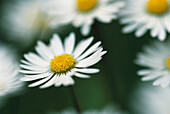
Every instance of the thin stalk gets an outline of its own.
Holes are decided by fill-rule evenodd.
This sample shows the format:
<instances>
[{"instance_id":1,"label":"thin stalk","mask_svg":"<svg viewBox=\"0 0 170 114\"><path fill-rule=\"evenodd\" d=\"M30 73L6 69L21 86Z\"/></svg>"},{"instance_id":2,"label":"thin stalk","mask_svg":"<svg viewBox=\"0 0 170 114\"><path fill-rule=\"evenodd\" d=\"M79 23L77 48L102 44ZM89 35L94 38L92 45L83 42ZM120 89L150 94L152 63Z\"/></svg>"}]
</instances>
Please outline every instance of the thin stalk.
<instances>
[{"instance_id":1,"label":"thin stalk","mask_svg":"<svg viewBox=\"0 0 170 114\"><path fill-rule=\"evenodd\" d=\"M69 88L71 97L72 99L73 105L74 103L75 109L76 109L78 114L82 114L81 113L80 105L79 105L77 97L74 90L73 86L70 86Z\"/></svg>"}]
</instances>

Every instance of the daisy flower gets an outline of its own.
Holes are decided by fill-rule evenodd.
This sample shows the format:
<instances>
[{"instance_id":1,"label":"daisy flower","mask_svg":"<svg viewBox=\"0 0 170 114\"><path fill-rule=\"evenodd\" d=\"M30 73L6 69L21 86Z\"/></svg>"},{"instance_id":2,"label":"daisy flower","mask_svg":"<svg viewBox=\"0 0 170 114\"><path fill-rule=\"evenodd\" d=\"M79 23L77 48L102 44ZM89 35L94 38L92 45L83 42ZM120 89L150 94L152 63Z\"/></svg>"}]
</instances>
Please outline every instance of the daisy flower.
<instances>
[{"instance_id":1,"label":"daisy flower","mask_svg":"<svg viewBox=\"0 0 170 114\"><path fill-rule=\"evenodd\" d=\"M54 34L52 40L51 38L50 43L48 46L43 43L44 42L38 41L37 45L35 49L38 54L37 54L30 52L29 53L24 55L24 56L26 60L21 60L22 64L20 66L24 69L20 70L20 72L25 74L25 76L20 80L24 81L28 81L39 80L29 85L29 87L33 87L41 85L40 88L45 88L49 87L53 85L57 87L62 85L66 86L74 84L74 80L71 78L74 76L82 78L89 78L90 76L86 74L96 73L99 72L99 69L91 68L87 68L95 64L101 60L103 55L106 53L100 45L101 43L100 41L96 43L88 49L87 49L93 40L93 36L85 40L80 41L76 47L74 46L75 44L75 34L71 33L65 40L63 45L60 38L57 34Z\"/></svg>"},{"instance_id":2,"label":"daisy flower","mask_svg":"<svg viewBox=\"0 0 170 114\"><path fill-rule=\"evenodd\" d=\"M123 30L124 33L128 33L134 31L135 31L135 33L136 37L140 37L146 33L148 29L149 30L152 37L158 37L159 40L165 40L166 36L166 32L170 33L170 0L131 0L127 0L127 3L124 9L120 11L120 15L122 16L121 22L122 24L126 24L128 25L124 27Z\"/></svg>"},{"instance_id":3,"label":"daisy flower","mask_svg":"<svg viewBox=\"0 0 170 114\"><path fill-rule=\"evenodd\" d=\"M133 114L170 114L170 107L169 109L170 103L170 88L168 87L163 89L160 87L153 86L146 84L142 84L136 89L132 95L130 106L131 109Z\"/></svg>"},{"instance_id":4,"label":"daisy flower","mask_svg":"<svg viewBox=\"0 0 170 114\"><path fill-rule=\"evenodd\" d=\"M123 7L124 3L125 2L119 1L113 2L116 0L68 0L48 0L46 7L48 11L47 10L47 14L51 17L51 21L50 23L51 27L55 28L57 24L58 25L68 24L71 23L75 28L80 27L81 29L81 33L84 35L88 35L91 29L91 25L93 24L95 19L96 19L101 22L106 23L110 23L112 20L117 18L117 13L119 10L119 9Z\"/></svg>"},{"instance_id":5,"label":"daisy flower","mask_svg":"<svg viewBox=\"0 0 170 114\"><path fill-rule=\"evenodd\" d=\"M23 82L18 79L21 78L21 73L20 75L18 71L19 69L19 64L17 62L17 57L15 56L16 54L12 49L11 47L3 46L1 43L0 48L0 64L1 62L0 67L0 100L1 102L6 98L9 96L13 95L17 93L21 90L23 86Z\"/></svg>"},{"instance_id":6,"label":"daisy flower","mask_svg":"<svg viewBox=\"0 0 170 114\"><path fill-rule=\"evenodd\" d=\"M8 37L8 39L18 43L18 42L23 44L23 43L25 44L21 46L26 46L32 44L35 39L39 33L40 31L41 33L42 29L48 28L48 21L47 16L43 13L42 6L43 2L40 2L40 0L18 0L13 3L11 3L11 2L5 5L3 9L5 15L2 18L1 16L1 21L0 23L4 32Z\"/></svg>"},{"instance_id":7,"label":"daisy flower","mask_svg":"<svg viewBox=\"0 0 170 114\"><path fill-rule=\"evenodd\" d=\"M161 85L163 87L167 87L169 85L170 81L170 50L169 52L170 46L170 40L166 42L160 42L156 41L152 44L150 46L146 46L144 49L144 52L140 53L137 55L136 64L140 65L141 66L146 67L146 69L138 71L138 75L139 75L143 76L142 80L145 81L154 80L153 85Z\"/></svg>"}]
</instances>

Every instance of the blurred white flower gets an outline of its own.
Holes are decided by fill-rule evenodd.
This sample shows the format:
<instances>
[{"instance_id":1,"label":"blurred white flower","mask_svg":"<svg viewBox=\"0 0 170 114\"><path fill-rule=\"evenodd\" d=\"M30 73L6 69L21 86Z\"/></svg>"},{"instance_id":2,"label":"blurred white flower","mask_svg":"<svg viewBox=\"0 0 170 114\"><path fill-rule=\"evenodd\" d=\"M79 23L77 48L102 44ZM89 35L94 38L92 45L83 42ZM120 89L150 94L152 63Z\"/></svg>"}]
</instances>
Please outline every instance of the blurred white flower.
<instances>
[{"instance_id":1,"label":"blurred white flower","mask_svg":"<svg viewBox=\"0 0 170 114\"><path fill-rule=\"evenodd\" d=\"M88 47L91 43L93 41L93 37L80 41L80 42L75 48L75 35L76 34L72 33L65 39L64 46L59 36L55 33L48 46L46 46L43 42L39 41L38 44L35 49L36 49L37 54L30 52L29 53L24 55L24 56L27 61L23 60L21 60L22 64L20 66L24 69L19 72L26 74L25 77L21 78L22 81L29 81L38 80L38 81L28 86L30 87L34 87L40 85L41 85L40 88L46 88L51 86L54 85L57 87L62 85L66 86L75 84L74 83L74 79L73 81L72 76L76 76L82 78L89 78L90 76L83 73L85 73L90 74L99 72L99 69L91 68L86 68L95 64L101 60L103 55L106 53L100 45L101 43L100 41L96 43L88 49Z\"/></svg>"},{"instance_id":2,"label":"blurred white flower","mask_svg":"<svg viewBox=\"0 0 170 114\"><path fill-rule=\"evenodd\" d=\"M81 33L84 35L88 35L91 29L91 25L93 24L95 19L96 19L101 22L106 23L110 23L112 20L117 18L117 14L120 8L121 8L124 6L124 2L120 1L110 0L46 0L47 2L46 7L47 13L51 19L51 23L50 21L51 27L55 28L57 24L58 25L62 25L71 23L74 27L80 27L81 29Z\"/></svg>"},{"instance_id":3,"label":"blurred white flower","mask_svg":"<svg viewBox=\"0 0 170 114\"><path fill-rule=\"evenodd\" d=\"M15 42L23 43L22 44L22 46L26 46L32 43L37 37L43 30L44 29L48 27L48 17L44 14L42 9L41 7L43 6L43 2L40 1L42 0L16 0L18 1L11 2L5 5L3 9L5 15L2 18L1 22L0 22L2 27L4 31L8 36L8 39L12 40Z\"/></svg>"},{"instance_id":4,"label":"blurred white flower","mask_svg":"<svg viewBox=\"0 0 170 114\"><path fill-rule=\"evenodd\" d=\"M140 37L146 33L148 29L149 30L152 37L158 37L160 41L165 40L166 36L166 32L170 33L170 0L131 0L127 0L127 3L124 9L120 11L120 15L122 16L121 22L122 24L126 24L128 25L124 27L123 32L126 33L136 31L135 33L136 37Z\"/></svg>"},{"instance_id":5,"label":"blurred white flower","mask_svg":"<svg viewBox=\"0 0 170 114\"><path fill-rule=\"evenodd\" d=\"M139 75L143 76L142 80L145 81L154 80L153 85L161 85L163 87L167 87L169 85L170 81L170 48L170 40L166 41L168 42L160 42L156 41L152 44L148 46L144 47L144 52L140 53L137 55L136 64L140 65L141 66L146 67L146 69L140 70L138 71L138 75Z\"/></svg>"},{"instance_id":6,"label":"blurred white flower","mask_svg":"<svg viewBox=\"0 0 170 114\"><path fill-rule=\"evenodd\" d=\"M10 47L4 46L1 44L0 45L0 64L1 62L0 67L0 102L1 100L0 105L3 101L3 100L12 95L18 94L18 93L23 87L23 82L18 79L21 78L21 74L19 74L18 69L19 71L19 67L18 58L17 59L16 54L14 50Z\"/></svg>"},{"instance_id":7,"label":"blurred white flower","mask_svg":"<svg viewBox=\"0 0 170 114\"><path fill-rule=\"evenodd\" d=\"M93 109L82 112L82 114L129 114L127 113L126 113L120 110L118 106L114 105L109 105L105 107L101 110L95 110ZM50 112L46 114L77 114L77 113L74 109L70 108L66 109L60 112Z\"/></svg>"},{"instance_id":8,"label":"blurred white flower","mask_svg":"<svg viewBox=\"0 0 170 114\"><path fill-rule=\"evenodd\" d=\"M131 109L133 112L133 114L170 114L170 107L169 109L170 103L170 87L164 88L153 86L146 84L147 85L141 84L133 94L131 100Z\"/></svg>"}]
</instances>

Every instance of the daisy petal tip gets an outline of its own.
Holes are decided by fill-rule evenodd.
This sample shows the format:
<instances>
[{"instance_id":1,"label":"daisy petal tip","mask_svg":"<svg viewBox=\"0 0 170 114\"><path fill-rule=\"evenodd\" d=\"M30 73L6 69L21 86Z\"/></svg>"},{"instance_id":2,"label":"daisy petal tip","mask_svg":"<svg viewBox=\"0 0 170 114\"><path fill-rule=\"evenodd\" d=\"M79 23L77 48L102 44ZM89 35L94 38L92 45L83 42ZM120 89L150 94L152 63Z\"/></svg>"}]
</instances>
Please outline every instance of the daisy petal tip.
<instances>
[{"instance_id":1,"label":"daisy petal tip","mask_svg":"<svg viewBox=\"0 0 170 114\"><path fill-rule=\"evenodd\" d=\"M142 79L141 77L141 81L148 81L146 77L143 77Z\"/></svg>"},{"instance_id":2,"label":"daisy petal tip","mask_svg":"<svg viewBox=\"0 0 170 114\"><path fill-rule=\"evenodd\" d=\"M40 89L44 89L49 88L47 86L43 86L43 85L38 88Z\"/></svg>"},{"instance_id":3,"label":"daisy petal tip","mask_svg":"<svg viewBox=\"0 0 170 114\"><path fill-rule=\"evenodd\" d=\"M139 76L141 76L142 72L141 74L141 71L137 71L136 74Z\"/></svg>"},{"instance_id":4,"label":"daisy petal tip","mask_svg":"<svg viewBox=\"0 0 170 114\"><path fill-rule=\"evenodd\" d=\"M94 40L94 36L89 37L87 40L90 40L92 42Z\"/></svg>"},{"instance_id":5,"label":"daisy petal tip","mask_svg":"<svg viewBox=\"0 0 170 114\"><path fill-rule=\"evenodd\" d=\"M36 87L32 85L28 85L28 87L33 88L31 87Z\"/></svg>"},{"instance_id":6,"label":"daisy petal tip","mask_svg":"<svg viewBox=\"0 0 170 114\"><path fill-rule=\"evenodd\" d=\"M39 40L37 41L37 45L41 45L43 42Z\"/></svg>"},{"instance_id":7,"label":"daisy petal tip","mask_svg":"<svg viewBox=\"0 0 170 114\"><path fill-rule=\"evenodd\" d=\"M60 38L59 34L55 33L54 33L52 37L51 41L57 38Z\"/></svg>"},{"instance_id":8,"label":"daisy petal tip","mask_svg":"<svg viewBox=\"0 0 170 114\"><path fill-rule=\"evenodd\" d=\"M20 62L23 62L25 60L21 59Z\"/></svg>"},{"instance_id":9,"label":"daisy petal tip","mask_svg":"<svg viewBox=\"0 0 170 114\"><path fill-rule=\"evenodd\" d=\"M166 39L164 38L159 38L160 41L164 41Z\"/></svg>"},{"instance_id":10,"label":"daisy petal tip","mask_svg":"<svg viewBox=\"0 0 170 114\"><path fill-rule=\"evenodd\" d=\"M74 85L74 81L73 83L63 84L63 86L68 87Z\"/></svg>"},{"instance_id":11,"label":"daisy petal tip","mask_svg":"<svg viewBox=\"0 0 170 114\"><path fill-rule=\"evenodd\" d=\"M23 71L22 70L18 70L18 72L23 73Z\"/></svg>"},{"instance_id":12,"label":"daisy petal tip","mask_svg":"<svg viewBox=\"0 0 170 114\"><path fill-rule=\"evenodd\" d=\"M99 45L103 42L100 41L98 41L97 44Z\"/></svg>"},{"instance_id":13,"label":"daisy petal tip","mask_svg":"<svg viewBox=\"0 0 170 114\"><path fill-rule=\"evenodd\" d=\"M85 78L88 79L92 77L90 76L85 76L87 77L83 77L81 78Z\"/></svg>"},{"instance_id":14,"label":"daisy petal tip","mask_svg":"<svg viewBox=\"0 0 170 114\"><path fill-rule=\"evenodd\" d=\"M98 70L97 68L96 70L95 74L96 73L100 72L99 68Z\"/></svg>"},{"instance_id":15,"label":"daisy petal tip","mask_svg":"<svg viewBox=\"0 0 170 114\"><path fill-rule=\"evenodd\" d=\"M62 85L60 84L54 84L55 87L60 87Z\"/></svg>"},{"instance_id":16,"label":"daisy petal tip","mask_svg":"<svg viewBox=\"0 0 170 114\"><path fill-rule=\"evenodd\" d=\"M163 88L166 88L168 85L161 84L162 89Z\"/></svg>"},{"instance_id":17,"label":"daisy petal tip","mask_svg":"<svg viewBox=\"0 0 170 114\"><path fill-rule=\"evenodd\" d=\"M102 56L106 54L107 52L108 51L103 51L102 54Z\"/></svg>"},{"instance_id":18,"label":"daisy petal tip","mask_svg":"<svg viewBox=\"0 0 170 114\"><path fill-rule=\"evenodd\" d=\"M70 35L70 36L75 37L75 32L71 32Z\"/></svg>"},{"instance_id":19,"label":"daisy petal tip","mask_svg":"<svg viewBox=\"0 0 170 114\"><path fill-rule=\"evenodd\" d=\"M23 77L18 80L23 81L24 81L24 77Z\"/></svg>"},{"instance_id":20,"label":"daisy petal tip","mask_svg":"<svg viewBox=\"0 0 170 114\"><path fill-rule=\"evenodd\" d=\"M154 81L152 85L154 86L158 86L159 85L156 80L155 83Z\"/></svg>"}]
</instances>

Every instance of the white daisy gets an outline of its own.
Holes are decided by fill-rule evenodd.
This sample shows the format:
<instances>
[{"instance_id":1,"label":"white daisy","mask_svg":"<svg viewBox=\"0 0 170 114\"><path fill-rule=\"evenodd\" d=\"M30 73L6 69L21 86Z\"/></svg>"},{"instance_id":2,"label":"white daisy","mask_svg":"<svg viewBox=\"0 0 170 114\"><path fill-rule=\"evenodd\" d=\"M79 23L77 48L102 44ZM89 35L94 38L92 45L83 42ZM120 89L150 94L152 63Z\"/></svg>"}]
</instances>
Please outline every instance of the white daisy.
<instances>
[{"instance_id":1,"label":"white daisy","mask_svg":"<svg viewBox=\"0 0 170 114\"><path fill-rule=\"evenodd\" d=\"M101 60L103 55L107 52L105 50L104 52L102 47L100 47L101 42L96 43L88 49L87 48L91 43L93 41L93 37L89 38L86 40L82 40L74 49L75 41L75 34L71 33L65 40L63 45L60 38L57 34L54 34L52 40L51 38L49 46L46 46L43 42L39 41L35 49L38 54L38 55L34 53L30 52L29 53L24 55L24 56L27 61L23 60L21 60L22 64L20 66L24 69L19 72L26 74L25 77L21 78L22 81L29 81L38 80L38 81L34 83L29 85L29 87L33 87L41 85L40 88L46 88L50 86L54 85L57 87L62 85L66 86L75 84L74 83L74 79L73 81L72 76L74 76L82 78L89 78L89 75L83 74L85 73L90 74L99 72L99 69L91 68L86 68L95 64Z\"/></svg>"},{"instance_id":2,"label":"white daisy","mask_svg":"<svg viewBox=\"0 0 170 114\"><path fill-rule=\"evenodd\" d=\"M155 80L153 83L153 85L161 85L163 87L167 87L169 85L170 81L170 50L169 52L170 46L170 40L166 42L161 42L155 41L152 45L144 47L144 52L138 54L137 57L136 63L141 66L146 67L146 69L138 71L138 75L145 76L141 79L144 81Z\"/></svg>"},{"instance_id":3,"label":"white daisy","mask_svg":"<svg viewBox=\"0 0 170 114\"><path fill-rule=\"evenodd\" d=\"M40 2L40 0L18 0L13 3L11 3L11 2L5 5L3 9L5 15L2 17L0 22L2 27L4 31L8 36L8 39L12 40L15 42L23 43L25 44L21 46L26 46L30 44L36 39L40 32L44 29L48 27L48 17L44 14L42 9L41 7L43 2Z\"/></svg>"},{"instance_id":4,"label":"white daisy","mask_svg":"<svg viewBox=\"0 0 170 114\"><path fill-rule=\"evenodd\" d=\"M52 27L56 27L56 25L59 25L71 23L74 27L80 27L81 29L81 33L84 35L88 35L90 31L91 27L91 26L94 22L95 18L96 19L101 22L106 23L110 23L112 20L117 18L117 13L119 10L124 4L124 2L120 1L113 2L116 0L68 0L46 0L48 1L46 6L48 10L47 15L48 13L51 18L51 25Z\"/></svg>"},{"instance_id":5,"label":"white daisy","mask_svg":"<svg viewBox=\"0 0 170 114\"><path fill-rule=\"evenodd\" d=\"M170 0L131 0L127 0L127 3L125 7L121 12L120 10L120 14L122 17L121 22L122 24L126 24L128 25L124 27L123 31L124 33L128 33L133 31L137 31L135 33L136 37L140 37L146 33L148 29L149 30L152 37L158 37L160 41L161 40L165 40L166 36L166 32L170 33Z\"/></svg>"},{"instance_id":6,"label":"white daisy","mask_svg":"<svg viewBox=\"0 0 170 114\"><path fill-rule=\"evenodd\" d=\"M143 84L138 87L133 94L131 100L131 107L130 105L133 114L170 114L170 107L169 109L170 103L170 89L169 87L165 88L158 87L152 86L147 85L149 84L143 85Z\"/></svg>"},{"instance_id":7,"label":"white daisy","mask_svg":"<svg viewBox=\"0 0 170 114\"><path fill-rule=\"evenodd\" d=\"M19 68L19 64L16 62L18 61L16 55L15 57L16 53L13 51L12 51L13 49L9 47L3 46L1 43L0 48L0 64L1 62L0 67L0 101L2 102L4 99L5 98L11 95L13 95L17 93L21 90L23 86L23 82L19 80L20 76L19 71L18 73Z\"/></svg>"}]
</instances>

